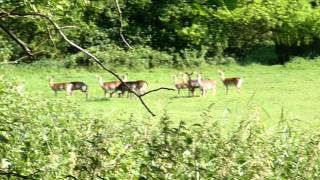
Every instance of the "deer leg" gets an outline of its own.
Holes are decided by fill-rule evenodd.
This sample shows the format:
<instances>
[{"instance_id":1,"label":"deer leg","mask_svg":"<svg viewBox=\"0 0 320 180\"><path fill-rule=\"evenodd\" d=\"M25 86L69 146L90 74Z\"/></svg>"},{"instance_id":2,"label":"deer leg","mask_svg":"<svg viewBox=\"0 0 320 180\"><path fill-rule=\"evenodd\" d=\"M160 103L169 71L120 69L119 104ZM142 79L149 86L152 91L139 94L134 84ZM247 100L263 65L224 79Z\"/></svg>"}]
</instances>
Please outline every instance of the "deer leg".
<instances>
[{"instance_id":1,"label":"deer leg","mask_svg":"<svg viewBox=\"0 0 320 180\"><path fill-rule=\"evenodd\" d=\"M83 92L85 93L86 99L87 101L88 99L88 91Z\"/></svg>"},{"instance_id":2,"label":"deer leg","mask_svg":"<svg viewBox=\"0 0 320 180\"><path fill-rule=\"evenodd\" d=\"M55 95L56 97L57 95L57 91L54 91Z\"/></svg>"},{"instance_id":3,"label":"deer leg","mask_svg":"<svg viewBox=\"0 0 320 180\"><path fill-rule=\"evenodd\" d=\"M228 86L226 86L226 94L228 94Z\"/></svg>"},{"instance_id":4,"label":"deer leg","mask_svg":"<svg viewBox=\"0 0 320 180\"><path fill-rule=\"evenodd\" d=\"M191 91L192 96L196 95L195 94L195 88L192 88Z\"/></svg>"},{"instance_id":5,"label":"deer leg","mask_svg":"<svg viewBox=\"0 0 320 180\"><path fill-rule=\"evenodd\" d=\"M178 90L178 95L180 95L180 89L176 89Z\"/></svg>"}]
</instances>

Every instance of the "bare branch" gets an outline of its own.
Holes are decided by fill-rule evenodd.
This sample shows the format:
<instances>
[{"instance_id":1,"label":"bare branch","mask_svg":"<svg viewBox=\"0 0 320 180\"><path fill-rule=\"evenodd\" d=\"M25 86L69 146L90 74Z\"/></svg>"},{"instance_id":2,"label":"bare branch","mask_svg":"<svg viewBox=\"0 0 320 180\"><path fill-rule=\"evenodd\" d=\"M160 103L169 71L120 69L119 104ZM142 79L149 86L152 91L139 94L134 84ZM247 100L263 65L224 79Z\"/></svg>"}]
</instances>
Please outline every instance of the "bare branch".
<instances>
[{"instance_id":1,"label":"bare branch","mask_svg":"<svg viewBox=\"0 0 320 180\"><path fill-rule=\"evenodd\" d=\"M153 92L161 90L166 90L175 91L175 89L163 87L158 88L153 90L151 90L145 93L140 95L141 97Z\"/></svg>"},{"instance_id":2,"label":"bare branch","mask_svg":"<svg viewBox=\"0 0 320 180\"><path fill-rule=\"evenodd\" d=\"M103 65L99 59L92 54L76 44L70 40L68 38L63 32L61 29L61 27L56 24L49 16L39 13L26 13L22 14L18 13L9 13L9 16L21 16L19 17L34 16L39 17L46 20L50 22L59 33L62 37L68 44L82 52L88 56L92 58L93 61L97 63L100 67L117 78L120 82L124 84L127 89L137 97L148 112L153 116L156 116L146 104L142 98L143 96L152 92L160 90L161 89L172 90L174 89L169 88L165 88L163 87L153 90L147 92L141 95L138 94L130 88L127 85L121 78L120 76L111 70L107 68Z\"/></svg>"},{"instance_id":3,"label":"bare branch","mask_svg":"<svg viewBox=\"0 0 320 180\"><path fill-rule=\"evenodd\" d=\"M119 14L119 18L120 24L119 33L123 42L131 49L132 49L132 48L128 42L126 40L123 34L123 27L122 16L122 12L120 8L118 0L115 0L117 8Z\"/></svg>"},{"instance_id":4,"label":"bare branch","mask_svg":"<svg viewBox=\"0 0 320 180\"><path fill-rule=\"evenodd\" d=\"M31 53L32 51L27 47L26 43L25 43L14 34L3 26L3 22L0 18L0 25L1 29L3 29L13 40L19 44L28 56L33 57L32 53Z\"/></svg>"}]
</instances>

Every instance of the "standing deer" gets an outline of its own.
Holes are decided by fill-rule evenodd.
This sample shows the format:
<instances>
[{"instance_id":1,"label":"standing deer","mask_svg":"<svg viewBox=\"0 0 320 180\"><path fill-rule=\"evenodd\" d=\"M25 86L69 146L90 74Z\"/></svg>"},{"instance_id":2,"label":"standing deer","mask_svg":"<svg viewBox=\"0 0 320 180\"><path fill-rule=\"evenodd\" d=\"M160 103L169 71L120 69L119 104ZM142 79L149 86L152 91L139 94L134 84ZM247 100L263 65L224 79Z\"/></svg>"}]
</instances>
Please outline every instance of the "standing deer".
<instances>
[{"instance_id":1,"label":"standing deer","mask_svg":"<svg viewBox=\"0 0 320 180\"><path fill-rule=\"evenodd\" d=\"M201 92L201 95L204 96L205 96L208 90L212 90L213 95L217 94L216 93L216 88L217 82L214 80L202 80L201 78L201 74L198 74L197 76L197 80L199 84Z\"/></svg>"},{"instance_id":2,"label":"standing deer","mask_svg":"<svg viewBox=\"0 0 320 180\"><path fill-rule=\"evenodd\" d=\"M121 95L123 96L126 91L128 91L128 95L127 98L132 97L132 93L129 91L131 90L138 94L138 95L145 94L143 93L147 92L147 87L148 85L146 81L142 80L139 80L135 81L130 81L122 83L120 83L120 84L111 94L115 93L116 91L120 91ZM128 89L129 87L130 89L130 90Z\"/></svg>"},{"instance_id":3,"label":"standing deer","mask_svg":"<svg viewBox=\"0 0 320 180\"><path fill-rule=\"evenodd\" d=\"M78 81L73 82L55 83L54 84L53 76L50 76L49 79L49 85L51 88L55 93L55 95L57 95L57 91L66 91L66 92L68 96L72 96L72 91L77 90L81 90L86 96L86 100L88 97L88 87L85 83L81 82L76 82Z\"/></svg>"},{"instance_id":4,"label":"standing deer","mask_svg":"<svg viewBox=\"0 0 320 180\"><path fill-rule=\"evenodd\" d=\"M177 89L178 93L179 96L180 94L180 89L187 89L188 87L188 83L184 75L183 76L183 80L182 82L178 82L177 80L177 76L176 75L172 75L173 80L175 88Z\"/></svg>"},{"instance_id":5,"label":"standing deer","mask_svg":"<svg viewBox=\"0 0 320 180\"><path fill-rule=\"evenodd\" d=\"M99 83L100 87L104 90L104 96L107 98L108 91L110 90L114 91L121 83L120 81L116 81L104 82L103 81L102 77L97 75L97 76ZM127 74L126 74L122 76L122 79L125 83L127 80ZM111 95L113 94L109 93L110 98L113 96ZM118 94L118 97L122 96L120 95L122 94Z\"/></svg>"},{"instance_id":6,"label":"standing deer","mask_svg":"<svg viewBox=\"0 0 320 180\"><path fill-rule=\"evenodd\" d=\"M228 94L229 85L230 86L236 86L239 93L241 88L241 86L243 81L244 80L239 77L235 77L225 78L224 71L222 70L218 70L219 74L220 74L220 78L224 85L226 89L226 94Z\"/></svg>"},{"instance_id":7,"label":"standing deer","mask_svg":"<svg viewBox=\"0 0 320 180\"><path fill-rule=\"evenodd\" d=\"M186 71L186 75L188 76L188 83L189 95L190 97L190 91L193 97L194 96L194 92L196 88L200 88L200 86L198 82L198 80L192 80L192 74L194 73L187 73ZM195 74L197 74L196 72Z\"/></svg>"}]
</instances>

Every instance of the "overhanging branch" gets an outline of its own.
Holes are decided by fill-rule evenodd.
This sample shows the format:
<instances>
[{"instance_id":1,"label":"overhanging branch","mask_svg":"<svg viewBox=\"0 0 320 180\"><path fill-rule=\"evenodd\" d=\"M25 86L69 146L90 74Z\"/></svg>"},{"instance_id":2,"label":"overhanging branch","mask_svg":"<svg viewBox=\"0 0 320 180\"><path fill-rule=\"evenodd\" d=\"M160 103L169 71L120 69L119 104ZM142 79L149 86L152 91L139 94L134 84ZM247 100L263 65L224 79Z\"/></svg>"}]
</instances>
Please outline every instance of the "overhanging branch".
<instances>
[{"instance_id":1,"label":"overhanging branch","mask_svg":"<svg viewBox=\"0 0 320 180\"><path fill-rule=\"evenodd\" d=\"M32 51L27 47L26 43L25 43L14 34L3 25L3 22L0 18L0 25L1 29L3 29L14 41L20 45L20 46L25 52L28 56L33 57L33 54L31 53Z\"/></svg>"}]
</instances>

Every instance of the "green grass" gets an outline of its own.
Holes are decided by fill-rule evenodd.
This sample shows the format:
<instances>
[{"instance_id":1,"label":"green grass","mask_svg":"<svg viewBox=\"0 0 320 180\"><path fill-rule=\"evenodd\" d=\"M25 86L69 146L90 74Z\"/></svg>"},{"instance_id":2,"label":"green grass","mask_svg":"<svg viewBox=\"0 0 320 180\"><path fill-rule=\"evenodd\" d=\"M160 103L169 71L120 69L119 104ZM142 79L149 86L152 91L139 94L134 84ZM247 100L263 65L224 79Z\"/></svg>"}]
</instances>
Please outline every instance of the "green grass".
<instances>
[{"instance_id":1,"label":"green grass","mask_svg":"<svg viewBox=\"0 0 320 180\"><path fill-rule=\"evenodd\" d=\"M209 111L214 116L229 125L236 125L241 119L246 119L248 115L248 111L255 110L257 118L263 118L266 126L271 127L280 120L281 112L283 106L285 118L296 122L297 126L304 128L316 127L320 127L320 95L319 91L320 87L320 78L318 78L320 70L320 61L309 62L293 63L283 66L267 66L257 65L239 66L235 65L229 66L219 66L226 71L226 77L231 76L240 76L244 78L243 88L240 94L233 88L226 96L224 87L220 81L217 71L219 67L206 67L184 70L180 71L193 71L202 72L205 78L215 79L219 82L216 97L210 94L205 97L199 97L199 90L196 91L197 97L187 97L187 90L182 91L181 95L177 97L177 92L167 91L159 91L146 96L144 99L154 113L160 116L166 111L170 117L172 121L177 122L183 120L189 123L198 123L202 114ZM75 102L69 104L78 106L85 113L96 115L115 122L125 119L132 114L137 118L148 118L151 122L158 120L158 117L151 117L140 103L137 98L130 99L114 97L106 100L95 76L97 74L102 75L105 81L115 79L110 75L100 70L96 71L81 69L62 69L46 67L33 67L29 65L21 66L0 66L0 72L25 84L27 93L49 99L55 98ZM173 87L170 75L179 72L179 70L167 69L152 69L154 70L134 71L121 71L118 73L129 72L129 80L143 79L147 81L151 89L162 87ZM89 85L89 100L85 101L84 95L80 91L75 93L73 97L67 99L65 93L60 91L56 98L53 92L48 85L48 76L55 75L55 82L70 81L83 81ZM210 110L207 109L211 106Z\"/></svg>"}]
</instances>

